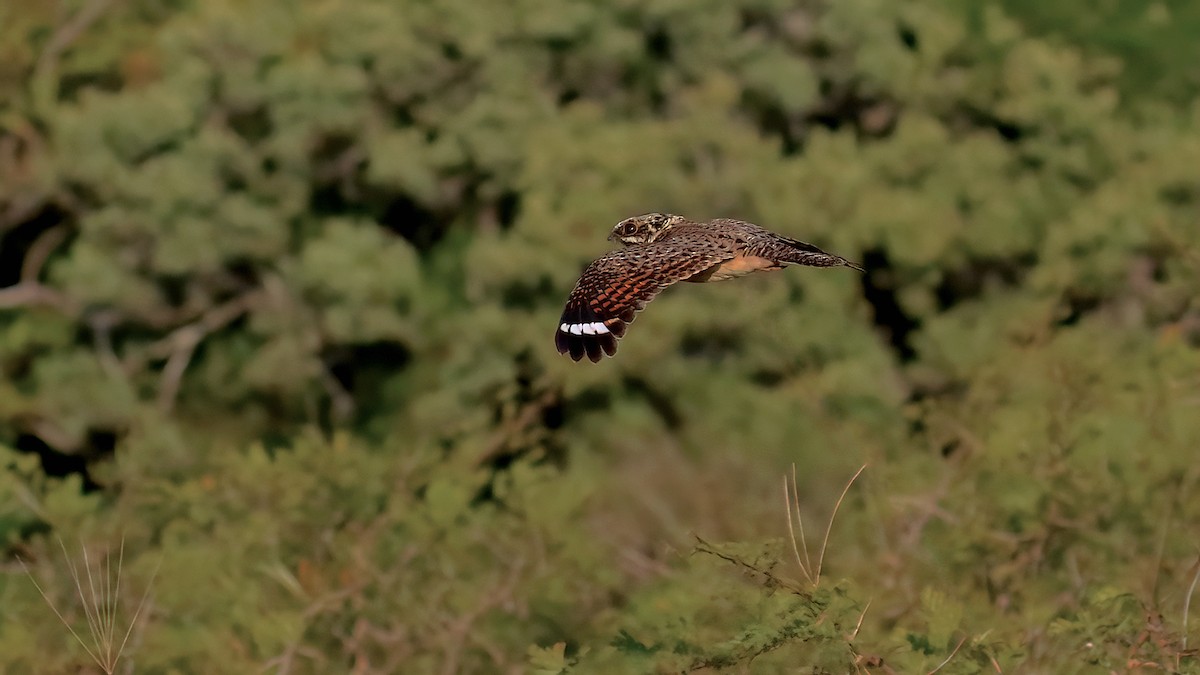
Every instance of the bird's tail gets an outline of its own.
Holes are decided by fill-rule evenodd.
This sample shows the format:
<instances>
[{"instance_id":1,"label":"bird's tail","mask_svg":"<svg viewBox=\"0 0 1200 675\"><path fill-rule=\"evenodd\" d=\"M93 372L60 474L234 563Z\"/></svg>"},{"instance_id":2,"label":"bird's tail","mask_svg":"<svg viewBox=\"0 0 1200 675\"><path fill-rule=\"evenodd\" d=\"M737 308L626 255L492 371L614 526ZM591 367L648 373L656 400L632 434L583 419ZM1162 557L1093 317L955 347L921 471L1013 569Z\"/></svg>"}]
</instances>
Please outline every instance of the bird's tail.
<instances>
[{"instance_id":1,"label":"bird's tail","mask_svg":"<svg viewBox=\"0 0 1200 675\"><path fill-rule=\"evenodd\" d=\"M781 252L780 259L785 262L809 266L824 267L846 266L861 272L865 272L864 268L857 264L839 256L828 253L813 245L808 243L781 236L779 240L786 245Z\"/></svg>"}]
</instances>

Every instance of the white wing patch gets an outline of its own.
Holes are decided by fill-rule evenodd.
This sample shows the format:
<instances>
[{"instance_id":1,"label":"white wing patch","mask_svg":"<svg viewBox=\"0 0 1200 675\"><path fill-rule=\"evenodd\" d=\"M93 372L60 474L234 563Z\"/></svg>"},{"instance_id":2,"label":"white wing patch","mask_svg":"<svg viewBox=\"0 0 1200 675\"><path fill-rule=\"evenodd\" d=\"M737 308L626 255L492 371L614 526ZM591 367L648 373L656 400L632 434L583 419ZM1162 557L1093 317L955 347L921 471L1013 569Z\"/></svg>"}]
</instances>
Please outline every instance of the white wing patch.
<instances>
[{"instance_id":1,"label":"white wing patch","mask_svg":"<svg viewBox=\"0 0 1200 675\"><path fill-rule=\"evenodd\" d=\"M575 335L597 335L606 334L610 332L607 326L601 322L592 322L572 324L568 324L564 322L560 325L559 329L561 332L568 333Z\"/></svg>"}]
</instances>

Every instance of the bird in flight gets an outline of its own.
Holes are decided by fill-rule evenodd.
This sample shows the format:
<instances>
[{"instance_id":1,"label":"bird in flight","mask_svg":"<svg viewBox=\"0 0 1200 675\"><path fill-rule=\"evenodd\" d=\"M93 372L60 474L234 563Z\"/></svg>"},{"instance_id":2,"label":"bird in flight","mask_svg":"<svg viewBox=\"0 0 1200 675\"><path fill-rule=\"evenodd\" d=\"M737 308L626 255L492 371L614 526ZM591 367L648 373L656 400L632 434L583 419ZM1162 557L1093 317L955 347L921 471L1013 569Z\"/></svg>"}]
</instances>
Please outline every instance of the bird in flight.
<instances>
[{"instance_id":1,"label":"bird in flight","mask_svg":"<svg viewBox=\"0 0 1200 675\"><path fill-rule=\"evenodd\" d=\"M699 282L723 281L760 271L778 270L790 264L824 267L846 266L864 272L860 266L809 244L779 235L751 223L730 219L715 219L703 224L675 214L651 213L622 220L613 229L608 239L618 241L623 246L592 262L584 271L569 297L559 323L555 340L558 351L579 362L585 355L593 362L598 362L604 353L612 357L617 349L617 340L623 336L636 314L662 290L678 281Z\"/></svg>"}]
</instances>

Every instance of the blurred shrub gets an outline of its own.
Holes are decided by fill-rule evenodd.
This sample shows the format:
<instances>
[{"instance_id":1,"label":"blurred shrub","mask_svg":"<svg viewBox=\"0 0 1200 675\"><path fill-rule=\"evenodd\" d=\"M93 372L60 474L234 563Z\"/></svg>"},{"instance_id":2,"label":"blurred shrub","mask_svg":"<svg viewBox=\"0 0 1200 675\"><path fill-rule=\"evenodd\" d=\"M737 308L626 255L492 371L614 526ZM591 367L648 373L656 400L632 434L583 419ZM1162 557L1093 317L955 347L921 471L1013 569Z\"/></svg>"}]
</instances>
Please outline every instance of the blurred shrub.
<instances>
[{"instance_id":1,"label":"blurred shrub","mask_svg":"<svg viewBox=\"0 0 1200 675\"><path fill-rule=\"evenodd\" d=\"M375 1L84 2L0 8L0 520L0 541L69 605L69 587L51 559L53 537L126 544L130 576L144 582L162 564L129 661L149 672L398 672L635 672L707 669L928 672L1196 668L1182 618L1195 558L1197 397L1200 105L1128 96L1120 61L1031 36L993 5L962 17L931 0L564 2ZM549 341L564 296L614 221L650 209L746 218L866 262L868 275L797 270L767 279L668 291L638 322L617 359L589 368L560 359ZM776 477L796 461L805 509L828 512L844 478L863 460L875 465L838 518L826 585L808 590L792 580ZM0 655L22 673L81 668L78 651L18 568L0 578ZM692 531L721 544L690 556Z\"/></svg>"}]
</instances>

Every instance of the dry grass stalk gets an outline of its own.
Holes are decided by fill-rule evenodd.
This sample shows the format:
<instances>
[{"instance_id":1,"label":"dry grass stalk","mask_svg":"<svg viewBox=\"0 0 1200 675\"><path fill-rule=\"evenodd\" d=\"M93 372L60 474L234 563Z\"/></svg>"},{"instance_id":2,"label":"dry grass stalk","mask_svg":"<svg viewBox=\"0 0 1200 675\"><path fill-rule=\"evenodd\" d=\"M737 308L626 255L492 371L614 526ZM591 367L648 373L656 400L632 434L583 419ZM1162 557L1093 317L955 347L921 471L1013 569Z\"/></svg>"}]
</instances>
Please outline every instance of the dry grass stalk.
<instances>
[{"instance_id":1,"label":"dry grass stalk","mask_svg":"<svg viewBox=\"0 0 1200 675\"><path fill-rule=\"evenodd\" d=\"M59 610L22 560L20 564L48 606L90 657L107 675L111 675L115 670L144 606L157 571L152 576L118 644L119 617L124 543L122 538L115 573L113 569L111 555L106 552L103 560L96 565L95 573L86 546L82 546L83 568L82 574L60 538L59 543L70 570L76 593L84 610L91 640L91 646L84 640ZM86 577L86 590L83 582Z\"/></svg>"},{"instance_id":2,"label":"dry grass stalk","mask_svg":"<svg viewBox=\"0 0 1200 675\"><path fill-rule=\"evenodd\" d=\"M785 497L785 505L788 521L789 536L796 561L803 576L814 589L819 585L822 567L834 520L850 488L868 465L863 464L847 483L835 504L829 520L815 566L812 561L807 546L802 515L799 508L799 497L796 479L796 468L793 462L790 483L786 475L784 479Z\"/></svg>"}]
</instances>

